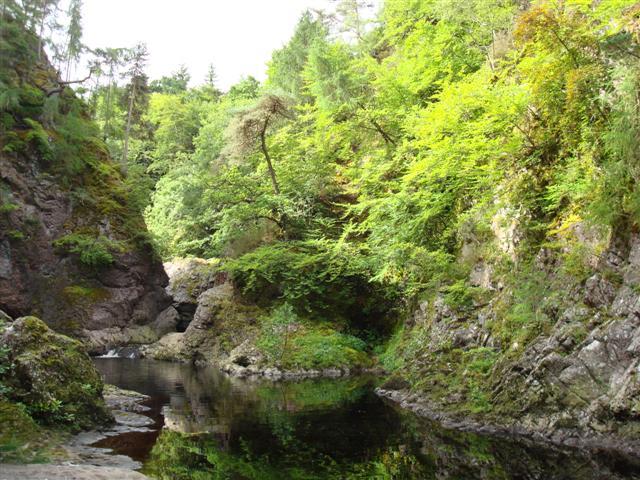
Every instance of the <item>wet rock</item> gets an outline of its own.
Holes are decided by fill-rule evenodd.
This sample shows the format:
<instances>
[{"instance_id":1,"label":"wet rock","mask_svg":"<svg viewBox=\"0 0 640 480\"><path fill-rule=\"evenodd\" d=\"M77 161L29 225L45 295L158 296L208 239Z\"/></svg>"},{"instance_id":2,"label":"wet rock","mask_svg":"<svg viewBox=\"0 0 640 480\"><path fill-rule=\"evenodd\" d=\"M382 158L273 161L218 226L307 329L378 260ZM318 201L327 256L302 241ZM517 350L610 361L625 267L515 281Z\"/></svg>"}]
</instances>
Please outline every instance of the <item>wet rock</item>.
<instances>
[{"instance_id":1,"label":"wet rock","mask_svg":"<svg viewBox=\"0 0 640 480\"><path fill-rule=\"evenodd\" d=\"M118 410L128 412L136 412L138 413L148 411L149 407L142 405L143 402L149 399L149 396L133 391L121 389L115 386L106 384L103 393L106 405L112 410Z\"/></svg>"},{"instance_id":2,"label":"wet rock","mask_svg":"<svg viewBox=\"0 0 640 480\"><path fill-rule=\"evenodd\" d=\"M112 327L99 330L83 330L81 339L90 353L96 355L102 355L115 348L123 346L149 344L157 341L159 337L155 330L148 324L143 326L121 327Z\"/></svg>"},{"instance_id":3,"label":"wet rock","mask_svg":"<svg viewBox=\"0 0 640 480\"><path fill-rule=\"evenodd\" d=\"M141 349L143 356L159 360L178 361L188 361L190 358L190 354L187 349L185 339L185 332L174 332L166 335L156 342L150 345L145 346Z\"/></svg>"},{"instance_id":4,"label":"wet rock","mask_svg":"<svg viewBox=\"0 0 640 480\"><path fill-rule=\"evenodd\" d=\"M152 425L154 424L154 420L144 415L143 415L129 411L114 411L113 414L117 423L123 425L130 427L142 427Z\"/></svg>"}]
</instances>

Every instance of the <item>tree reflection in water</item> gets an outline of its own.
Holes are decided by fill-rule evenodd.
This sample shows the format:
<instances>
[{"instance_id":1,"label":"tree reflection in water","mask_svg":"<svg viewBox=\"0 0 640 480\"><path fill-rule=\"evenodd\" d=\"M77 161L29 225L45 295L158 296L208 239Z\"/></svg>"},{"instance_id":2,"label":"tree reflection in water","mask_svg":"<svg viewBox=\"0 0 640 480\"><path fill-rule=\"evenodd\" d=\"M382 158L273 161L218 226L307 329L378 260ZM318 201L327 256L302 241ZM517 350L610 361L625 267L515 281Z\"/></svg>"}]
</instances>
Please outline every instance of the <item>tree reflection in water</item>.
<instances>
[{"instance_id":1,"label":"tree reflection in water","mask_svg":"<svg viewBox=\"0 0 640 480\"><path fill-rule=\"evenodd\" d=\"M374 395L374 378L318 379L289 382L276 382L231 378L214 369L142 360L101 359L97 363L107 382L150 395L164 416L164 429L148 448L143 471L153 477L170 480L191 479L440 479L490 480L507 479L582 480L638 478L638 466L618 458L600 458L564 448L550 448L524 444L516 441L448 430L387 403ZM116 448L119 454L128 451Z\"/></svg>"}]
</instances>

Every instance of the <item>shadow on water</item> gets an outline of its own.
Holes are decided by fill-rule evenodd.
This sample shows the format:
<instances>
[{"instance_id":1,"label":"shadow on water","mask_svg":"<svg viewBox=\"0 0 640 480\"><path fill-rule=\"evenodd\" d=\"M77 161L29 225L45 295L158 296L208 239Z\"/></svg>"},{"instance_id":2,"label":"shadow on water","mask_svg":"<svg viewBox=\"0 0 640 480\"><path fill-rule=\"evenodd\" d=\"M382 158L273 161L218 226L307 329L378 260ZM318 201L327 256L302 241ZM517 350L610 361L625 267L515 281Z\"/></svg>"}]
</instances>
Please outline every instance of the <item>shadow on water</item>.
<instances>
[{"instance_id":1,"label":"shadow on water","mask_svg":"<svg viewBox=\"0 0 640 480\"><path fill-rule=\"evenodd\" d=\"M640 479L639 463L627 459L591 455L566 448L548 448L505 439L447 430L436 424L399 409L376 396L373 391L374 379L366 377L277 382L231 378L212 368L197 368L187 365L142 360L96 359L96 364L108 383L150 395L149 407L159 430L142 433L129 433L103 440L98 446L108 447L145 463L142 471L153 477L165 479L417 479L491 480L496 479L555 480Z\"/></svg>"}]
</instances>

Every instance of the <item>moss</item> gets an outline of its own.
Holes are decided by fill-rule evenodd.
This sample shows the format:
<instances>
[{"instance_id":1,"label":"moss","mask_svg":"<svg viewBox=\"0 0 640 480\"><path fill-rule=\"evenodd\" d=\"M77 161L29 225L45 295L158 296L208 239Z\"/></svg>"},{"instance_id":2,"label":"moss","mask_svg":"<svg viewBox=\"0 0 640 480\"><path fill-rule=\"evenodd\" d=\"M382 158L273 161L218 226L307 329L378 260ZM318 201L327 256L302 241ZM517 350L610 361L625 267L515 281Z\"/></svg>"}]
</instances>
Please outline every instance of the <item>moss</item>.
<instances>
[{"instance_id":1,"label":"moss","mask_svg":"<svg viewBox=\"0 0 640 480\"><path fill-rule=\"evenodd\" d=\"M110 265L115 261L112 253L122 251L123 247L120 243L99 235L95 237L81 233L73 233L59 238L53 242L54 247L67 253L76 254L81 263L92 268L102 268Z\"/></svg>"},{"instance_id":2,"label":"moss","mask_svg":"<svg viewBox=\"0 0 640 480\"><path fill-rule=\"evenodd\" d=\"M18 209L18 205L11 203L4 203L0 204L0 213L5 214L10 213Z\"/></svg>"},{"instance_id":3,"label":"moss","mask_svg":"<svg viewBox=\"0 0 640 480\"><path fill-rule=\"evenodd\" d=\"M36 462L46 460L45 454L47 441L47 436L29 415L24 406L6 401L7 400L0 400L0 462Z\"/></svg>"},{"instance_id":4,"label":"moss","mask_svg":"<svg viewBox=\"0 0 640 480\"><path fill-rule=\"evenodd\" d=\"M405 329L403 325L400 328L396 330L386 344L382 346L382 350L379 355L379 362L387 372L394 372L400 370L404 365L404 358L401 352L402 347L405 335Z\"/></svg>"},{"instance_id":5,"label":"moss","mask_svg":"<svg viewBox=\"0 0 640 480\"><path fill-rule=\"evenodd\" d=\"M371 361L365 351L366 345L364 341L351 335L337 331L334 326L324 323L318 323L298 318L289 305L285 304L273 310L271 314L261 320L261 329L257 344L271 365L287 369L357 368L369 366Z\"/></svg>"},{"instance_id":6,"label":"moss","mask_svg":"<svg viewBox=\"0 0 640 480\"><path fill-rule=\"evenodd\" d=\"M217 338L219 347L222 352L227 354L246 339L255 336L257 330L256 323L256 319L263 314L263 311L256 307L249 305L245 305L235 300L223 300L216 316L216 328L219 332Z\"/></svg>"},{"instance_id":7,"label":"moss","mask_svg":"<svg viewBox=\"0 0 640 480\"><path fill-rule=\"evenodd\" d=\"M20 241L25 239L25 235L21 232L17 230L11 230L7 232L7 236L12 240L16 241Z\"/></svg>"},{"instance_id":8,"label":"moss","mask_svg":"<svg viewBox=\"0 0 640 480\"><path fill-rule=\"evenodd\" d=\"M91 304L106 300L110 297L110 293L105 288L88 287L80 285L73 285L63 288L63 294L68 302L75 305Z\"/></svg>"},{"instance_id":9,"label":"moss","mask_svg":"<svg viewBox=\"0 0 640 480\"><path fill-rule=\"evenodd\" d=\"M34 317L24 317L13 322L11 335L7 335L10 352L11 369L4 375L6 384L10 387L9 399L24 404L29 414L38 422L46 425L63 426L72 430L91 427L97 424L103 424L111 420L101 395L103 386L101 377L81 344L77 341L53 332L40 320Z\"/></svg>"}]
</instances>

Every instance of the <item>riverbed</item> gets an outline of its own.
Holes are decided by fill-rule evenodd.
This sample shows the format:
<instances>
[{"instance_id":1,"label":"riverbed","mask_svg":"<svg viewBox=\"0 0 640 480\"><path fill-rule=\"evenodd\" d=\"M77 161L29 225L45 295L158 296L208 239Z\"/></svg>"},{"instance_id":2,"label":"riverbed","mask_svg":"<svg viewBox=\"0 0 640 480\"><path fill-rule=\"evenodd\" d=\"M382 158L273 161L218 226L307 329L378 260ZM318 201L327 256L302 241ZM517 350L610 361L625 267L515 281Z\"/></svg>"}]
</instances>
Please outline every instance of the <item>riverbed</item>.
<instances>
[{"instance_id":1,"label":"riverbed","mask_svg":"<svg viewBox=\"0 0 640 480\"><path fill-rule=\"evenodd\" d=\"M608 453L555 447L446 429L435 423L403 410L375 394L376 378L369 376L332 379L324 378L276 382L263 379L241 379L230 377L214 368L200 368L189 365L137 359L98 358L94 361L107 383L148 395L146 414L155 421L148 431L125 433L100 440L95 446L110 448L115 453L129 456L142 464L140 471L150 477L172 479L441 479L537 479L543 480L640 479L636 461Z\"/></svg>"}]
</instances>

